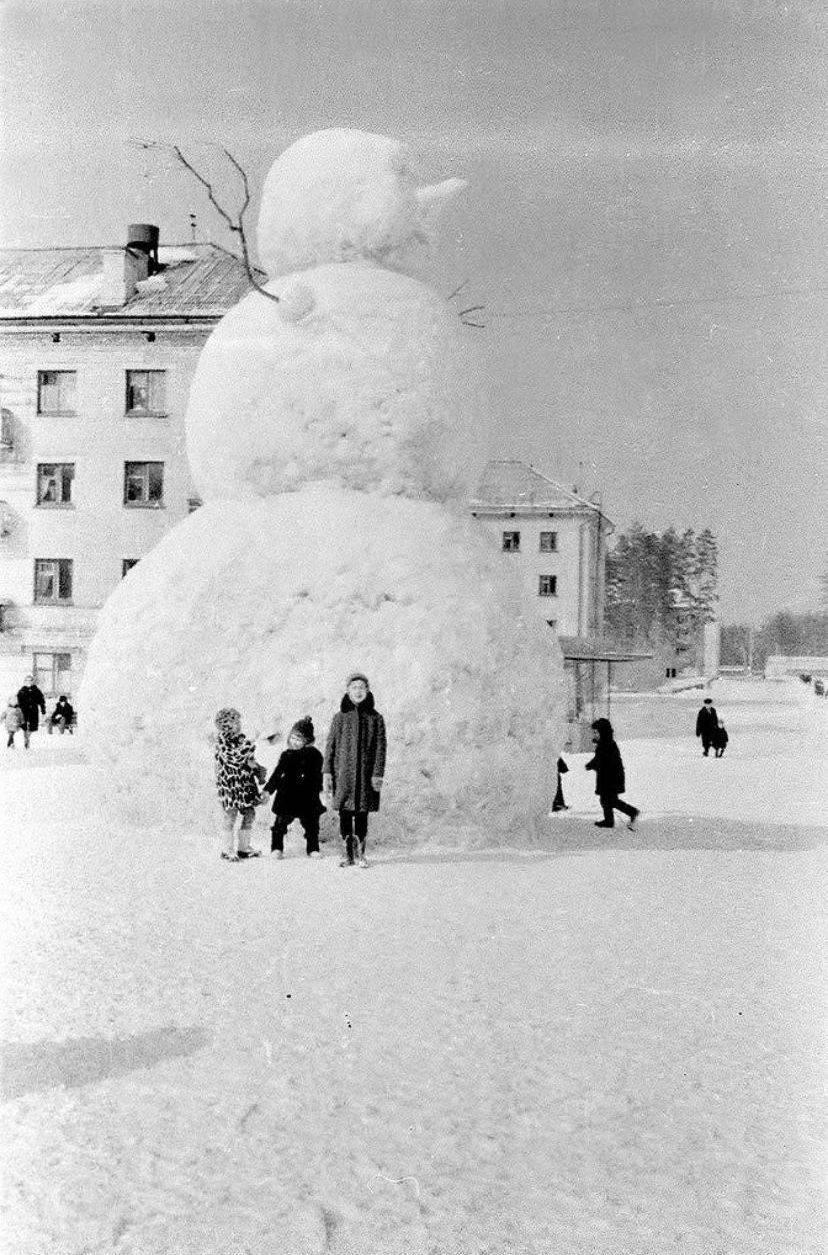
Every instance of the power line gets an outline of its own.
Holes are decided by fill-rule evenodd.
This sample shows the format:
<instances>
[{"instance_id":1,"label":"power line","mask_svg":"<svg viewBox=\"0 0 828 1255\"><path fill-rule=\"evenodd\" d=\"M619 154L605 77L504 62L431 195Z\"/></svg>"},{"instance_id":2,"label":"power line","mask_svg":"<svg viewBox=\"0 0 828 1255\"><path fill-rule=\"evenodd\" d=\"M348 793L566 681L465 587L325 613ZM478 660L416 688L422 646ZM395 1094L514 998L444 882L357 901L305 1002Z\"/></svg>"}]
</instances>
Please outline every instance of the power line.
<instances>
[{"instance_id":1,"label":"power line","mask_svg":"<svg viewBox=\"0 0 828 1255\"><path fill-rule=\"evenodd\" d=\"M749 305L780 298L789 298L823 296L828 293L826 288L799 289L795 288L781 288L773 291L749 294L721 294L693 297L669 297L627 302L610 302L602 304L558 306L513 311L505 310L490 312L488 316L493 319L541 319L573 314L594 314L618 312L630 312L658 308L665 309L691 307L707 305Z\"/></svg>"}]
</instances>

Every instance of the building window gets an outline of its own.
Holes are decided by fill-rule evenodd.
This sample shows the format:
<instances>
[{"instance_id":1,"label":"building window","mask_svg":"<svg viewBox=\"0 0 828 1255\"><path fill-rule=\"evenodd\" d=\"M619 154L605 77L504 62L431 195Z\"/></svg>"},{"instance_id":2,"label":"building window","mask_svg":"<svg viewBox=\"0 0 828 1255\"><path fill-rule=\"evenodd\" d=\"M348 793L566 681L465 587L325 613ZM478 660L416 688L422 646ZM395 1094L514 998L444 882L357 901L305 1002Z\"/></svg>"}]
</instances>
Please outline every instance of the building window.
<instances>
[{"instance_id":1,"label":"building window","mask_svg":"<svg viewBox=\"0 0 828 1255\"><path fill-rule=\"evenodd\" d=\"M62 695L71 696L71 654L67 653L35 652L33 656L33 676L35 683L47 697L56 697Z\"/></svg>"},{"instance_id":2,"label":"building window","mask_svg":"<svg viewBox=\"0 0 828 1255\"><path fill-rule=\"evenodd\" d=\"M557 531L540 531L540 537L539 548L540 552L548 553L557 552Z\"/></svg>"},{"instance_id":3,"label":"building window","mask_svg":"<svg viewBox=\"0 0 828 1255\"><path fill-rule=\"evenodd\" d=\"M53 505L57 506L71 504L72 498L72 486L74 478L75 465L68 464L38 464L37 471L37 505Z\"/></svg>"},{"instance_id":4,"label":"building window","mask_svg":"<svg viewBox=\"0 0 828 1255\"><path fill-rule=\"evenodd\" d=\"M122 560L122 578L126 576L131 569L139 563L139 559L135 558L126 558Z\"/></svg>"},{"instance_id":5,"label":"building window","mask_svg":"<svg viewBox=\"0 0 828 1255\"><path fill-rule=\"evenodd\" d=\"M503 531L502 550L505 552L520 552L520 531Z\"/></svg>"},{"instance_id":6,"label":"building window","mask_svg":"<svg viewBox=\"0 0 828 1255\"><path fill-rule=\"evenodd\" d=\"M188 499L188 512L193 513L203 505L203 502L200 496L190 496Z\"/></svg>"},{"instance_id":7,"label":"building window","mask_svg":"<svg viewBox=\"0 0 828 1255\"><path fill-rule=\"evenodd\" d=\"M126 411L128 415L163 415L166 411L166 370L127 370L126 375Z\"/></svg>"},{"instance_id":8,"label":"building window","mask_svg":"<svg viewBox=\"0 0 828 1255\"><path fill-rule=\"evenodd\" d=\"M677 668L673 667L666 667L666 678L668 679L677 678Z\"/></svg>"},{"instance_id":9,"label":"building window","mask_svg":"<svg viewBox=\"0 0 828 1255\"><path fill-rule=\"evenodd\" d=\"M62 604L71 602L72 598L73 561L69 559L35 559L34 601L38 604Z\"/></svg>"},{"instance_id":10,"label":"building window","mask_svg":"<svg viewBox=\"0 0 828 1255\"><path fill-rule=\"evenodd\" d=\"M164 464L160 462L126 462L125 466L124 487L124 504L128 506L147 506L160 507L163 503L163 480Z\"/></svg>"},{"instance_id":11,"label":"building window","mask_svg":"<svg viewBox=\"0 0 828 1255\"><path fill-rule=\"evenodd\" d=\"M38 371L38 413L46 415L55 414L75 414L76 371Z\"/></svg>"},{"instance_id":12,"label":"building window","mask_svg":"<svg viewBox=\"0 0 828 1255\"><path fill-rule=\"evenodd\" d=\"M546 597L552 597L557 595L557 577L554 575L539 575L539 586L538 590L539 596Z\"/></svg>"}]
</instances>

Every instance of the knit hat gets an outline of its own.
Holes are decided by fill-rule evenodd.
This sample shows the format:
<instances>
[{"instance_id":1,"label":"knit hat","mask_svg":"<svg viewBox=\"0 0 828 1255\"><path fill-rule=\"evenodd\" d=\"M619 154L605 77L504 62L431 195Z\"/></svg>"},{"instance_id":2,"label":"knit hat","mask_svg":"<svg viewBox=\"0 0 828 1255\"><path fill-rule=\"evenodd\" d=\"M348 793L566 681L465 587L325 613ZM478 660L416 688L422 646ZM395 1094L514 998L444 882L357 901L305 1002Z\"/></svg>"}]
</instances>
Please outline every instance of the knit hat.
<instances>
[{"instance_id":1,"label":"knit hat","mask_svg":"<svg viewBox=\"0 0 828 1255\"><path fill-rule=\"evenodd\" d=\"M315 734L311 716L305 716L297 720L292 727L289 735L298 734L303 738L306 744L312 744L315 739Z\"/></svg>"},{"instance_id":2,"label":"knit hat","mask_svg":"<svg viewBox=\"0 0 828 1255\"><path fill-rule=\"evenodd\" d=\"M366 687L370 688L370 683L367 676L362 671L354 671L347 676L346 683L346 689L353 681L360 680L365 683Z\"/></svg>"}]
</instances>

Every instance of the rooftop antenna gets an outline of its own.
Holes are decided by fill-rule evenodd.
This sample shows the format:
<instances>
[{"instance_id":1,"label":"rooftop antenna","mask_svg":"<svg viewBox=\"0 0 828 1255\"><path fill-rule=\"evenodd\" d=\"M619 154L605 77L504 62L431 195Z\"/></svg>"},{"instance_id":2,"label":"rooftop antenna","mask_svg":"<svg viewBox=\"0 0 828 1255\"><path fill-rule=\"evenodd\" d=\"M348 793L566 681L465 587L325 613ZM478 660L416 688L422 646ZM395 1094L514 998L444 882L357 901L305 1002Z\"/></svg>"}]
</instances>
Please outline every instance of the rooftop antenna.
<instances>
[{"instance_id":1,"label":"rooftop antenna","mask_svg":"<svg viewBox=\"0 0 828 1255\"><path fill-rule=\"evenodd\" d=\"M190 212L189 217L190 222L191 242L196 244L197 240L197 218L195 212Z\"/></svg>"}]
</instances>

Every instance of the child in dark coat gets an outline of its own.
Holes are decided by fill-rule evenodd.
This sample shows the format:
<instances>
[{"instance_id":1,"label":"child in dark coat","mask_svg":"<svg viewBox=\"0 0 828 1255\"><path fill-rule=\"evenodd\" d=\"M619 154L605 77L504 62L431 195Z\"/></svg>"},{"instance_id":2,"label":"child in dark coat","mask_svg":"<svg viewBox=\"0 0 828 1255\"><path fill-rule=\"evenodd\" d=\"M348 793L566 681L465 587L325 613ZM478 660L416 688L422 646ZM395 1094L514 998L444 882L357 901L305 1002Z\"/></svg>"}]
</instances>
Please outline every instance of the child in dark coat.
<instances>
[{"instance_id":1,"label":"child in dark coat","mask_svg":"<svg viewBox=\"0 0 828 1255\"><path fill-rule=\"evenodd\" d=\"M720 719L713 733L713 741L714 755L717 759L722 757L729 740L729 736L723 723Z\"/></svg>"},{"instance_id":2,"label":"child in dark coat","mask_svg":"<svg viewBox=\"0 0 828 1255\"><path fill-rule=\"evenodd\" d=\"M620 800L619 794L625 793L625 779L623 763L619 749L614 737L612 726L607 718L599 718L592 724L595 753L593 759L586 764L586 770L594 770L596 774L596 789L605 817L594 826L605 828L614 828L614 810L619 810L629 817L628 828L634 830L640 813L638 809Z\"/></svg>"},{"instance_id":3,"label":"child in dark coat","mask_svg":"<svg viewBox=\"0 0 828 1255\"><path fill-rule=\"evenodd\" d=\"M320 800L322 785L322 755L314 744L315 736L311 717L307 716L295 722L288 736L288 747L282 754L275 769L265 784L263 793L274 797L273 805L274 821L271 832L271 850L281 859L283 855L284 837L291 823L297 818L305 833L307 857L319 858L319 819L325 809Z\"/></svg>"},{"instance_id":4,"label":"child in dark coat","mask_svg":"<svg viewBox=\"0 0 828 1255\"><path fill-rule=\"evenodd\" d=\"M369 813L378 812L385 768L386 734L383 716L376 711L367 677L361 672L353 672L346 681L346 693L329 729L324 759L324 793L333 797L333 806L340 814L340 832L345 844L345 855L339 866L353 866L356 860L362 868L368 866L365 854Z\"/></svg>"}]
</instances>

